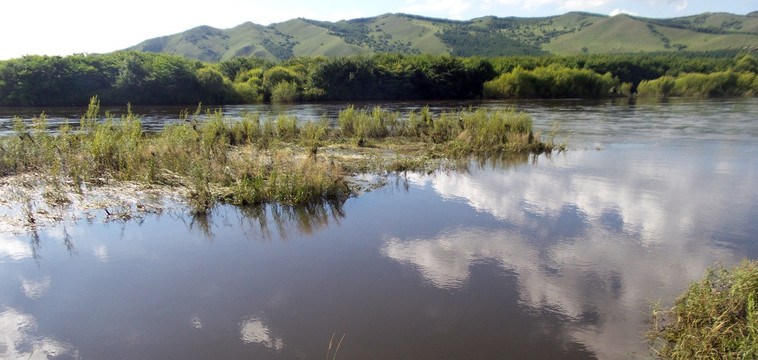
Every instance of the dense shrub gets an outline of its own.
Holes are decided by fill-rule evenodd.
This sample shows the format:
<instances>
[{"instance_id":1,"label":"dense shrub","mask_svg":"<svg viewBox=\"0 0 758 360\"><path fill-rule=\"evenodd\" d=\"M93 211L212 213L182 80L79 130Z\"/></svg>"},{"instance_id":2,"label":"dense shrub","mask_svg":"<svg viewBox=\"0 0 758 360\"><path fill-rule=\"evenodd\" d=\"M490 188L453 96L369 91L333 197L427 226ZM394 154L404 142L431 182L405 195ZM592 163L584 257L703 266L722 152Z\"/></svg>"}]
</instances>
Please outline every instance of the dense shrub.
<instances>
[{"instance_id":1,"label":"dense shrub","mask_svg":"<svg viewBox=\"0 0 758 360\"><path fill-rule=\"evenodd\" d=\"M528 70L518 67L511 72L502 75L498 78L484 83L484 96L488 98L594 98L608 96L614 92L618 92L618 88L621 84L609 73L602 75L598 74L591 70L583 69L574 69L552 65L547 67L538 67L533 70Z\"/></svg>"},{"instance_id":2,"label":"dense shrub","mask_svg":"<svg viewBox=\"0 0 758 360\"><path fill-rule=\"evenodd\" d=\"M251 103L265 101L318 101L470 99L485 96L491 98L562 98L573 97L590 98L631 94L641 84L641 96L727 96L755 94L754 77L758 61L750 55L739 55L733 58L715 58L657 55L522 56L492 58L389 54L360 55L330 59L322 56L292 58L277 64L265 60L248 57L208 63L165 54L129 52L118 52L104 55L30 56L0 62L0 106L25 106L84 105L90 97L97 95L105 105L137 104L197 104ZM677 79L675 88L666 82Z\"/></svg>"}]
</instances>

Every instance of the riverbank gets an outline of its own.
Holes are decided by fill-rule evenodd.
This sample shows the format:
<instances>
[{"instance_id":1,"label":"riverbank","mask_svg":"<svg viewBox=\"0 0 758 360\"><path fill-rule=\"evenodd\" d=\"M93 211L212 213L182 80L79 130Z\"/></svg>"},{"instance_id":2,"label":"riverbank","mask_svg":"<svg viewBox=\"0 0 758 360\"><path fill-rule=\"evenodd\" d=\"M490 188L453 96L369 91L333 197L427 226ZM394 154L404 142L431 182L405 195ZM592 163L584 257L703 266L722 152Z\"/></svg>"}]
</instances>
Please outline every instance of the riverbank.
<instances>
[{"instance_id":1,"label":"riverbank","mask_svg":"<svg viewBox=\"0 0 758 360\"><path fill-rule=\"evenodd\" d=\"M193 114L183 114L183 122L171 124L155 133L144 131L139 116L129 111L118 119L109 114L101 118L98 100L94 97L77 127L67 124L54 134L49 131L44 113L27 123L17 117L14 123L14 134L0 138L0 173L2 177L4 206L17 208L16 217L4 221L34 228L41 217L50 222L66 217L54 209L76 208L78 212L99 209L109 217L130 217L144 211L159 211L167 206L157 204L155 199L167 197L189 207L194 214L205 214L218 203L239 205L278 204L296 206L327 202L338 202L379 185L376 181L357 180L359 175L414 171L433 171L437 169L463 166L471 156L490 156L506 153L541 153L563 148L533 130L530 115L509 110L463 110L432 115L427 108L403 115L378 108L360 109L350 106L339 112L337 119L322 118L318 121L301 123L294 117L282 116L261 120L257 114L246 114L240 119L225 118L220 112L198 110ZM106 196L100 190L115 196Z\"/></svg>"}]
</instances>

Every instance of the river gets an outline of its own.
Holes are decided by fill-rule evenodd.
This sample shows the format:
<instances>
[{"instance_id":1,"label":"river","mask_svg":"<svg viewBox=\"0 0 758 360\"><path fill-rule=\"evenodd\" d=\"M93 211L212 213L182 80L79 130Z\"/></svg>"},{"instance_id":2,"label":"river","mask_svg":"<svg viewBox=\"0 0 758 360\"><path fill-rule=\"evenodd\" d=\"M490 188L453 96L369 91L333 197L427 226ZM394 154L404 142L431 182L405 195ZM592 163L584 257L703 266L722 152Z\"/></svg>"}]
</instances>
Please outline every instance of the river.
<instances>
[{"instance_id":1,"label":"river","mask_svg":"<svg viewBox=\"0 0 758 360\"><path fill-rule=\"evenodd\" d=\"M567 152L473 162L467 171L400 174L383 187L336 205L303 209L217 207L208 218L196 219L179 210L150 215L138 220L105 223L96 219L85 219L41 231L38 237L0 233L0 358L164 359L172 358L331 359L341 338L337 359L452 359L465 358L590 359L647 358L644 334L650 303L668 304L712 264L735 265L758 254L758 99L688 100L637 104L628 100L449 103L430 103L433 112L471 106L494 108L513 106L532 115L535 127L569 145ZM324 116L333 117L345 104L228 106L221 109L231 117L251 111L267 114L285 113L306 121ZM134 108L148 129L157 129L168 121L177 121L178 108ZM83 109L45 109L53 127L67 119L75 123ZM0 131L9 132L12 113L29 118L42 109L0 109ZM417 109L426 104L384 102L383 107L396 110Z\"/></svg>"}]
</instances>

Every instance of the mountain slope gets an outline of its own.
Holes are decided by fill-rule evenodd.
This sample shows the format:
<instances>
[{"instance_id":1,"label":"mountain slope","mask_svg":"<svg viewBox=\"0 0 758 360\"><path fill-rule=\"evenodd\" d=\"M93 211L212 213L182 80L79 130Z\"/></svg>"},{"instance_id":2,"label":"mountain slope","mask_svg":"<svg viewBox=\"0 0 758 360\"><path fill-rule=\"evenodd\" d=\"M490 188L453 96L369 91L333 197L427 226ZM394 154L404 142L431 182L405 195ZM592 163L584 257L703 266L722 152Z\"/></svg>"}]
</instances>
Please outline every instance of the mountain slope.
<instances>
[{"instance_id":1,"label":"mountain slope","mask_svg":"<svg viewBox=\"0 0 758 360\"><path fill-rule=\"evenodd\" d=\"M456 21L403 14L388 14L367 18L329 22L298 18L266 26L259 25L248 22L229 29L218 29L206 26L201 26L176 34L147 40L126 50L169 53L212 62L243 56L253 56L276 61L297 56L322 56L334 57L382 52L419 53L466 56L486 56L593 53L629 53L691 50L702 51L733 49L756 50L758 46L758 16L752 13L745 16L722 13L707 13L695 16L667 19L654 19L620 15L612 17L595 14L573 12L558 16L535 18L501 18L489 16L465 21Z\"/></svg>"},{"instance_id":2,"label":"mountain slope","mask_svg":"<svg viewBox=\"0 0 758 360\"><path fill-rule=\"evenodd\" d=\"M624 53L674 51L681 50L702 51L732 49L758 46L758 34L747 32L752 29L753 21L749 22L745 31L717 31L707 24L703 27L695 27L687 28L679 24L670 26L665 26L679 20L655 20L632 17L625 15L619 15L598 21L580 31L559 36L542 47L553 53L566 54L579 53L583 51L594 53ZM717 18L722 16L716 15L708 18ZM751 20L758 20L744 17L739 17Z\"/></svg>"}]
</instances>

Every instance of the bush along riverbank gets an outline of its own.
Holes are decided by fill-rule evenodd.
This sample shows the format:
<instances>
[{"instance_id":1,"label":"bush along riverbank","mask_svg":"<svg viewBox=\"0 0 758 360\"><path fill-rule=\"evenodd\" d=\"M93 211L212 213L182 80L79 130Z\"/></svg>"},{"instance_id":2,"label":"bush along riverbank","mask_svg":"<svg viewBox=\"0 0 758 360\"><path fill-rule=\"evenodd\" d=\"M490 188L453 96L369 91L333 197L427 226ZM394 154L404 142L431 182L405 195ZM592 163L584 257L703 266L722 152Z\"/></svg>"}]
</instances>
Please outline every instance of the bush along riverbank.
<instances>
[{"instance_id":1,"label":"bush along riverbank","mask_svg":"<svg viewBox=\"0 0 758 360\"><path fill-rule=\"evenodd\" d=\"M746 261L733 269L726 269L719 267L709 269L702 280L692 284L676 301L671 309L662 309L659 303L654 306L652 314L652 330L647 334L653 354L664 359L758 359L758 262Z\"/></svg>"},{"instance_id":2,"label":"bush along riverbank","mask_svg":"<svg viewBox=\"0 0 758 360\"><path fill-rule=\"evenodd\" d=\"M98 100L94 97L78 126L64 125L54 134L49 131L44 113L28 123L17 117L14 121L14 134L0 138L0 174L5 184L12 178L34 180L37 184L15 184L27 187L39 187L47 203L67 206L75 195L104 184L143 184L182 194L194 214L207 213L217 202L239 205L278 204L295 206L343 200L360 192L363 185L356 183L356 174L414 171L432 171L440 167L466 163L471 156L493 156L507 152L548 152L560 147L533 131L530 115L509 110L465 110L432 115L427 108L403 115L378 108L360 109L350 106L339 113L338 118L301 123L294 117L283 116L261 120L257 114L248 114L239 119L226 118L218 110L183 114L183 122L166 125L163 130L153 133L143 131L140 117L130 111L118 119L108 114L100 118ZM30 223L34 223L33 211L29 210Z\"/></svg>"},{"instance_id":3,"label":"bush along riverbank","mask_svg":"<svg viewBox=\"0 0 758 360\"><path fill-rule=\"evenodd\" d=\"M638 95L658 97L675 96L755 96L758 92L758 61L751 55L736 50L713 53L641 54L588 54L568 56L512 56L491 58L430 55L377 54L330 58L321 56L292 58L277 63L254 57L238 57L214 63L209 63L173 55L124 51L98 55L33 56L0 61L0 106L75 106L83 104L92 96L98 95L104 105L120 105L128 102L137 105L236 104L268 102L320 101L431 100L494 98L601 98Z\"/></svg>"}]
</instances>

